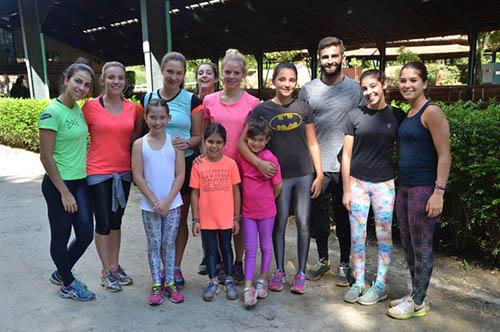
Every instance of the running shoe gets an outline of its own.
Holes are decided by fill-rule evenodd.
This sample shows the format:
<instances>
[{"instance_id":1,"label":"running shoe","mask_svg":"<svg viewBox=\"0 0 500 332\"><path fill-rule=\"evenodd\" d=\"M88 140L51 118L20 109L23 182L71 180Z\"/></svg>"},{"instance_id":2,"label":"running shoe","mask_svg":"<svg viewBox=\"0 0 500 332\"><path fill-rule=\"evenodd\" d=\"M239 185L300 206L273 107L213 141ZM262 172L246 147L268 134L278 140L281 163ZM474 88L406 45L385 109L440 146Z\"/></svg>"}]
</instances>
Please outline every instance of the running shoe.
<instances>
[{"instance_id":1,"label":"running shoe","mask_svg":"<svg viewBox=\"0 0 500 332\"><path fill-rule=\"evenodd\" d=\"M204 291L203 296L203 300L211 302L212 301L215 299L220 290L219 285L218 283L214 281L210 281L208 285Z\"/></svg>"},{"instance_id":2,"label":"running shoe","mask_svg":"<svg viewBox=\"0 0 500 332\"><path fill-rule=\"evenodd\" d=\"M225 284L226 298L230 300L234 300L238 298L238 291L236 286L233 280L231 279L226 279L225 282Z\"/></svg>"},{"instance_id":3,"label":"running shoe","mask_svg":"<svg viewBox=\"0 0 500 332\"><path fill-rule=\"evenodd\" d=\"M89 290L83 282L78 279L74 279L74 280L67 288L61 285L59 293L62 298L68 298L79 301L90 301L95 299L95 294Z\"/></svg>"},{"instance_id":4,"label":"running shoe","mask_svg":"<svg viewBox=\"0 0 500 332\"><path fill-rule=\"evenodd\" d=\"M411 294L408 295L402 298L393 300L389 302L389 308L390 308L394 307L406 301L413 295ZM426 298L425 296L424 303L424 304L426 312L430 311L431 305L430 301L427 296Z\"/></svg>"},{"instance_id":5,"label":"running shoe","mask_svg":"<svg viewBox=\"0 0 500 332\"><path fill-rule=\"evenodd\" d=\"M393 307L388 309L387 314L391 317L397 319L408 319L414 317L418 317L425 316L426 314L425 301L420 305L416 305L410 296L407 300Z\"/></svg>"},{"instance_id":6,"label":"running shoe","mask_svg":"<svg viewBox=\"0 0 500 332\"><path fill-rule=\"evenodd\" d=\"M62 279L60 275L57 270L53 272L52 273L49 278L49 280L52 284L60 286L62 285Z\"/></svg>"},{"instance_id":7,"label":"running shoe","mask_svg":"<svg viewBox=\"0 0 500 332\"><path fill-rule=\"evenodd\" d=\"M174 275L174 281L176 286L180 289L185 285L185 280L183 276L182 272L180 268L175 268Z\"/></svg>"},{"instance_id":8,"label":"running shoe","mask_svg":"<svg viewBox=\"0 0 500 332\"><path fill-rule=\"evenodd\" d=\"M254 307L257 302L257 296L256 289L253 287L249 287L251 288L246 288L245 287L243 296L244 298L244 305L246 309L250 309L250 308Z\"/></svg>"},{"instance_id":9,"label":"running shoe","mask_svg":"<svg viewBox=\"0 0 500 332\"><path fill-rule=\"evenodd\" d=\"M306 278L304 273L303 272L299 272L292 281L291 292L297 294L304 294L306 290Z\"/></svg>"},{"instance_id":10,"label":"running shoe","mask_svg":"<svg viewBox=\"0 0 500 332\"><path fill-rule=\"evenodd\" d=\"M338 273L335 282L336 285L340 287L347 287L352 284L354 283L354 279L352 275L352 271L348 264L344 263L341 263L338 269Z\"/></svg>"},{"instance_id":11,"label":"running shoe","mask_svg":"<svg viewBox=\"0 0 500 332\"><path fill-rule=\"evenodd\" d=\"M111 271L109 271L104 274L101 274L100 283L101 286L106 290L110 292L115 292L123 290L120 284L119 281Z\"/></svg>"},{"instance_id":12,"label":"running shoe","mask_svg":"<svg viewBox=\"0 0 500 332\"><path fill-rule=\"evenodd\" d=\"M330 270L330 261L327 259L321 259L316 262L314 266L309 269L306 273L306 278L309 280L319 280L324 274Z\"/></svg>"},{"instance_id":13,"label":"running shoe","mask_svg":"<svg viewBox=\"0 0 500 332\"><path fill-rule=\"evenodd\" d=\"M152 287L148 297L148 303L153 306L155 306L159 305L163 303L163 295L164 297L163 289L161 285L162 284L154 284Z\"/></svg>"},{"instance_id":14,"label":"running shoe","mask_svg":"<svg viewBox=\"0 0 500 332\"><path fill-rule=\"evenodd\" d=\"M224 270L224 265L223 263L219 263L217 266L218 271L217 274L217 282L220 284L224 284L226 277L225 268Z\"/></svg>"},{"instance_id":15,"label":"running shoe","mask_svg":"<svg viewBox=\"0 0 500 332\"><path fill-rule=\"evenodd\" d=\"M208 268L206 264L206 257L203 257L202 261L199 266L198 269L198 274L203 275L208 275Z\"/></svg>"},{"instance_id":16,"label":"running shoe","mask_svg":"<svg viewBox=\"0 0 500 332\"><path fill-rule=\"evenodd\" d=\"M167 295L172 303L179 303L184 301L184 295L182 291L176 287L174 282L170 282L172 283L165 284L165 288Z\"/></svg>"},{"instance_id":17,"label":"running shoe","mask_svg":"<svg viewBox=\"0 0 500 332\"><path fill-rule=\"evenodd\" d=\"M256 288L257 298L260 299L266 298L268 295L268 289L269 289L267 280L262 279L258 279L260 280L257 280Z\"/></svg>"},{"instance_id":18,"label":"running shoe","mask_svg":"<svg viewBox=\"0 0 500 332\"><path fill-rule=\"evenodd\" d=\"M235 283L238 284L242 284L244 280L243 267L243 263L241 262L235 261L234 265L233 266L233 278Z\"/></svg>"},{"instance_id":19,"label":"running shoe","mask_svg":"<svg viewBox=\"0 0 500 332\"><path fill-rule=\"evenodd\" d=\"M364 287L358 286L360 285L353 284L345 294L344 297L344 301L348 303L355 303L363 293L364 291Z\"/></svg>"},{"instance_id":20,"label":"running shoe","mask_svg":"<svg viewBox=\"0 0 500 332\"><path fill-rule=\"evenodd\" d=\"M133 284L133 280L130 276L126 274L123 268L119 265L118 265L117 269L112 271L114 275L118 280L120 285L123 286L129 285Z\"/></svg>"},{"instance_id":21,"label":"running shoe","mask_svg":"<svg viewBox=\"0 0 500 332\"><path fill-rule=\"evenodd\" d=\"M364 305L373 305L388 298L388 296L384 289L381 288L377 286L376 286L374 282L371 287L357 300L358 303Z\"/></svg>"},{"instance_id":22,"label":"running shoe","mask_svg":"<svg viewBox=\"0 0 500 332\"><path fill-rule=\"evenodd\" d=\"M285 272L284 272L277 270L274 274L271 280L269 285L269 289L272 291L281 291L286 283L286 276Z\"/></svg>"}]
</instances>

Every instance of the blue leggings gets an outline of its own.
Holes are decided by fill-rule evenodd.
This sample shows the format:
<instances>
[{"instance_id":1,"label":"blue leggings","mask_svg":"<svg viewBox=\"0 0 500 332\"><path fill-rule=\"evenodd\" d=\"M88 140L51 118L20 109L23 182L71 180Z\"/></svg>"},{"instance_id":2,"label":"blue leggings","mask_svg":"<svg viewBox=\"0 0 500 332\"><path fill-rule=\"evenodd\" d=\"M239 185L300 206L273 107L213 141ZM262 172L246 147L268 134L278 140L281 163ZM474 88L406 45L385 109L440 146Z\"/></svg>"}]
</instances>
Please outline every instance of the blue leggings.
<instances>
[{"instance_id":1,"label":"blue leggings","mask_svg":"<svg viewBox=\"0 0 500 332\"><path fill-rule=\"evenodd\" d=\"M92 207L86 179L64 181L67 187L74 197L78 206L77 212L73 213L69 213L65 211L61 200L61 195L47 175L45 175L42 182L42 192L47 204L49 221L51 234L50 253L60 275L64 285L67 286L73 282L74 278L71 270L93 240L93 230ZM68 246L68 242L70 237L72 227L75 233L75 238Z\"/></svg>"},{"instance_id":2,"label":"blue leggings","mask_svg":"<svg viewBox=\"0 0 500 332\"><path fill-rule=\"evenodd\" d=\"M232 276L233 272L232 268L233 264L233 253L231 245L232 233L232 229L216 230L206 230L202 229L201 232L202 241L205 247L206 253L205 251L207 265L209 274L209 278L214 279L217 275L217 259L218 245L221 251L225 272L227 276Z\"/></svg>"},{"instance_id":3,"label":"blue leggings","mask_svg":"<svg viewBox=\"0 0 500 332\"><path fill-rule=\"evenodd\" d=\"M283 185L281 193L276 202L278 212L275 223L273 233L273 244L277 269L284 272L285 238L285 234L289 213L290 205L293 197L295 204L294 203L295 220L297 232L298 268L298 272L304 272L305 270L308 256L310 239L309 225L309 221L311 201L310 197L311 195L310 191L313 178L312 174L308 175L290 178L285 178L281 181Z\"/></svg>"}]
</instances>

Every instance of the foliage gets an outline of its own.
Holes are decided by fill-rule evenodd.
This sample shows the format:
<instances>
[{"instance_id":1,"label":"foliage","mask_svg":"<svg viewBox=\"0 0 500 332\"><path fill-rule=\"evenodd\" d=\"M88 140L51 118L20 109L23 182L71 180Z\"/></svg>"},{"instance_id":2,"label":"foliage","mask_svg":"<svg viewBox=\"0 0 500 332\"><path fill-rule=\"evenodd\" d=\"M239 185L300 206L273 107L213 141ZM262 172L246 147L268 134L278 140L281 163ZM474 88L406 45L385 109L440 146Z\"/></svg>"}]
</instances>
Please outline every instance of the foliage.
<instances>
[{"instance_id":1,"label":"foliage","mask_svg":"<svg viewBox=\"0 0 500 332\"><path fill-rule=\"evenodd\" d=\"M470 101L447 105L441 105L448 119L451 130L451 150L453 161L445 202L445 209L441 222L441 231L449 237L455 249L460 251L469 250L468 254L480 254L496 262L500 262L500 162L500 151L498 142L500 142L500 104L491 100L486 109L479 109L479 104Z\"/></svg>"},{"instance_id":2,"label":"foliage","mask_svg":"<svg viewBox=\"0 0 500 332\"><path fill-rule=\"evenodd\" d=\"M39 146L38 137L38 122L40 115L49 102L46 100L20 99L10 98L0 98L0 143L14 147L23 148L33 151L38 151Z\"/></svg>"},{"instance_id":3,"label":"foliage","mask_svg":"<svg viewBox=\"0 0 500 332\"><path fill-rule=\"evenodd\" d=\"M430 84L434 86L447 85L456 85L460 84L460 77L461 73L457 66L451 65L447 65L436 63L427 64L428 74L428 79Z\"/></svg>"},{"instance_id":4,"label":"foliage","mask_svg":"<svg viewBox=\"0 0 500 332\"><path fill-rule=\"evenodd\" d=\"M406 48L405 46L400 46L397 52L398 53L397 60L396 58L397 63L403 65L409 62L419 61L421 60L419 56Z\"/></svg>"},{"instance_id":5,"label":"foliage","mask_svg":"<svg viewBox=\"0 0 500 332\"><path fill-rule=\"evenodd\" d=\"M131 71L135 72L135 85L142 85L147 83L146 78L145 69L144 65L137 65L133 66L128 66L126 67L127 71Z\"/></svg>"},{"instance_id":6,"label":"foliage","mask_svg":"<svg viewBox=\"0 0 500 332\"><path fill-rule=\"evenodd\" d=\"M363 61L358 59L354 57L350 59L349 64L348 62L349 67L362 67L363 65Z\"/></svg>"}]
</instances>

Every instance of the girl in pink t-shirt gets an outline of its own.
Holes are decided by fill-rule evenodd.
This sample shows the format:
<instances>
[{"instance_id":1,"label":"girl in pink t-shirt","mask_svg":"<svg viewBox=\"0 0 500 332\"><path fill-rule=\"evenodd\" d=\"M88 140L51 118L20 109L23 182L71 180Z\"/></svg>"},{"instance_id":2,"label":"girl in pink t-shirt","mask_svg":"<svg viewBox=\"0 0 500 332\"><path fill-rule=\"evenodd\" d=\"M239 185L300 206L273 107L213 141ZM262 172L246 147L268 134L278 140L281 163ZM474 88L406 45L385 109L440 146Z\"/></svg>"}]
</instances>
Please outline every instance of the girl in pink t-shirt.
<instances>
[{"instance_id":1,"label":"girl in pink t-shirt","mask_svg":"<svg viewBox=\"0 0 500 332\"><path fill-rule=\"evenodd\" d=\"M222 90L206 96L203 101L205 127L210 123L219 123L224 126L227 132L227 140L222 152L229 157L235 159L238 152L238 141L244 127L249 114L259 103L259 99L249 94L241 88L242 82L246 74L246 61L244 56L237 50L233 49L228 49L222 63L221 70L221 74L223 86ZM242 261L244 248L242 234L234 237L235 243L235 261L233 271L236 282L239 283L243 281L243 272Z\"/></svg>"},{"instance_id":2,"label":"girl in pink t-shirt","mask_svg":"<svg viewBox=\"0 0 500 332\"><path fill-rule=\"evenodd\" d=\"M277 172L273 177L269 178L263 175L257 167L239 156L238 161L242 178L242 221L245 249L245 263L244 267L245 273L244 303L246 308L254 307L258 298L265 298L268 294L268 275L272 258L273 248L272 237L276 212L275 198L279 195L282 185L280 169L277 157L265 147L271 138L272 129L265 120L259 118L249 121L246 137L246 142L250 151L257 155L261 159L272 163L276 166ZM258 242L260 238L261 258L261 274L254 289L253 285L253 279L256 261Z\"/></svg>"}]
</instances>

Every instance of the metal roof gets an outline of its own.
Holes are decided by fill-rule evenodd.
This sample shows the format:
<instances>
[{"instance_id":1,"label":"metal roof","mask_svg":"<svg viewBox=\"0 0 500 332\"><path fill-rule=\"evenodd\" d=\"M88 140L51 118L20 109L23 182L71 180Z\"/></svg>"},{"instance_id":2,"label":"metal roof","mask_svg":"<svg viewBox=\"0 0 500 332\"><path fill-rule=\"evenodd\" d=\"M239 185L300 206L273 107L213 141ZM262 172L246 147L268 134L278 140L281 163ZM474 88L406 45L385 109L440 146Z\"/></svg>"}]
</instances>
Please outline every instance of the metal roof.
<instances>
[{"instance_id":1,"label":"metal roof","mask_svg":"<svg viewBox=\"0 0 500 332\"><path fill-rule=\"evenodd\" d=\"M171 0L171 13L173 49L181 52L190 58L221 56L227 48L232 47L247 53L293 49L315 48L318 40L327 34L341 37L349 49L371 45L378 40L397 40L457 34L465 34L473 28L482 31L500 29L500 1L492 0L381 0L377 1L313 0L224 0L189 1ZM104 60L115 59L128 64L143 63L140 6L139 0L53 0L42 28L44 34L94 54ZM16 16L17 4L16 0L2 0L0 6L0 26L6 28L19 26L19 20Z\"/></svg>"}]
</instances>

